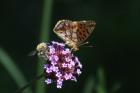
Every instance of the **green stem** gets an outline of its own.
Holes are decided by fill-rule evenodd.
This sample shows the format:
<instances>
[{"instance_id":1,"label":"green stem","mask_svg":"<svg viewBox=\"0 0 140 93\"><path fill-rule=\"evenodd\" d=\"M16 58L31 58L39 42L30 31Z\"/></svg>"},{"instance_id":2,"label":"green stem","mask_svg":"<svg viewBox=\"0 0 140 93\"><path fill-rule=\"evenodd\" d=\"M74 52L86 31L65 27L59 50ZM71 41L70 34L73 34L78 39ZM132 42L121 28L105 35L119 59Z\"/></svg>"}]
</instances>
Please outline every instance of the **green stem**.
<instances>
[{"instance_id":1,"label":"green stem","mask_svg":"<svg viewBox=\"0 0 140 93\"><path fill-rule=\"evenodd\" d=\"M97 93L106 93L106 89L105 80L105 75L104 71L102 67L99 67L98 71L97 75L98 73L97 77L98 75L98 82Z\"/></svg>"},{"instance_id":2,"label":"green stem","mask_svg":"<svg viewBox=\"0 0 140 93\"><path fill-rule=\"evenodd\" d=\"M43 11L42 18L41 29L40 36L40 40L38 41L42 42L45 41L43 42L48 42L50 38L50 33L51 29L50 31L51 21L51 16L52 12L51 14L52 10L53 0L44 0ZM36 93L45 93L45 89L43 83L44 85L43 81L44 83L44 78L40 79L37 83L36 88L35 92L36 90ZM43 71L42 64L43 66L43 61L42 63L39 59L38 62L37 74L39 74Z\"/></svg>"}]
</instances>

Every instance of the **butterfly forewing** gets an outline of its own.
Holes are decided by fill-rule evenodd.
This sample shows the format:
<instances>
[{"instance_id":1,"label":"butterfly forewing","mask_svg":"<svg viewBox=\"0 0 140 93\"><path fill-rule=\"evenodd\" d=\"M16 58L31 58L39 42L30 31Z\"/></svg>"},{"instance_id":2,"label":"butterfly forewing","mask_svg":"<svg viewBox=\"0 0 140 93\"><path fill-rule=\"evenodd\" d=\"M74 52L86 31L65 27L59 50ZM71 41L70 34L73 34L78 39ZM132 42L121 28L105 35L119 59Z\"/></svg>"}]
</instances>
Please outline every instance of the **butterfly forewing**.
<instances>
[{"instance_id":1,"label":"butterfly forewing","mask_svg":"<svg viewBox=\"0 0 140 93\"><path fill-rule=\"evenodd\" d=\"M71 37L71 29L70 25L72 24L72 21L68 20L61 20L59 21L58 21L53 30L58 36L59 37L66 42L67 40L68 42Z\"/></svg>"}]
</instances>

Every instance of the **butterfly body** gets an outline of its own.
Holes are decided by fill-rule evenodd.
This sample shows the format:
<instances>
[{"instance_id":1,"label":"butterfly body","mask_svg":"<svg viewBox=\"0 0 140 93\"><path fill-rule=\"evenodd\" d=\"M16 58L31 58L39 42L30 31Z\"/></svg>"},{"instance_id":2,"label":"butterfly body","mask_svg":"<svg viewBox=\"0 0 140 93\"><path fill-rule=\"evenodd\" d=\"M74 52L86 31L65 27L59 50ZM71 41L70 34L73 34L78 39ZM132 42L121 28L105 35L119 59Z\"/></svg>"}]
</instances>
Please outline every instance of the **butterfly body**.
<instances>
[{"instance_id":1,"label":"butterfly body","mask_svg":"<svg viewBox=\"0 0 140 93\"><path fill-rule=\"evenodd\" d=\"M53 30L63 41L65 41L66 44L70 47L71 47L72 50L75 51L79 50L80 43L81 45L90 35L93 31L95 27L96 24L95 21L89 21L91 20L87 21L75 21L65 20L62 20L58 21Z\"/></svg>"}]
</instances>

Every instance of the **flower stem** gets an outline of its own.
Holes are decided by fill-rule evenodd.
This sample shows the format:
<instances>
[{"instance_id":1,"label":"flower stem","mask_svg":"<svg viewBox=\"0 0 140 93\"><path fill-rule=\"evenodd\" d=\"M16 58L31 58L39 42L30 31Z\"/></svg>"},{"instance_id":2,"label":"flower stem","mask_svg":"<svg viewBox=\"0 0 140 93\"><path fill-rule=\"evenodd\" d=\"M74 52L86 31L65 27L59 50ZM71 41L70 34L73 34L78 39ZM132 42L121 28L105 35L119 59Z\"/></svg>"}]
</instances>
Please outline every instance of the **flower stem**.
<instances>
[{"instance_id":1,"label":"flower stem","mask_svg":"<svg viewBox=\"0 0 140 93\"><path fill-rule=\"evenodd\" d=\"M39 42L45 41L43 42L48 42L50 38L50 33L51 29L50 31L51 22L51 18L52 10L53 0L43 0L43 10L42 19L40 31L40 35ZM41 79L38 81L37 82L35 90L35 93L45 93L45 90L42 83L43 81L43 79ZM40 74L42 71L43 70L42 67L43 64L39 58L37 66L37 74Z\"/></svg>"},{"instance_id":2,"label":"flower stem","mask_svg":"<svg viewBox=\"0 0 140 93\"><path fill-rule=\"evenodd\" d=\"M27 88L31 86L32 84L33 86L33 82L34 83L38 80L42 78L44 75L44 73L40 74L39 76L37 76L28 83L28 84L21 88L16 91L15 93L20 93L26 89Z\"/></svg>"}]
</instances>

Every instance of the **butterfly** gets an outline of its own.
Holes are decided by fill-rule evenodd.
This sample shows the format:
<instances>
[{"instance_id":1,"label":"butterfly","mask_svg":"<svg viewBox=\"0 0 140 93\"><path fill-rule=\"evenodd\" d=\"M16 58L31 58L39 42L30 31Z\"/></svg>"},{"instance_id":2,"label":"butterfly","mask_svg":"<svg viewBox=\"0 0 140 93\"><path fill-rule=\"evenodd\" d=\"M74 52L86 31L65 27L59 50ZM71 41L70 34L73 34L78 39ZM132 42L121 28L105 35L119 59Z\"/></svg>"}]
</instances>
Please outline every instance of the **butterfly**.
<instances>
[{"instance_id":1,"label":"butterfly","mask_svg":"<svg viewBox=\"0 0 140 93\"><path fill-rule=\"evenodd\" d=\"M79 50L79 46L83 44L85 40L89 37L95 28L96 24L96 22L91 20L76 21L66 20L62 20L58 21L53 30L56 35L62 39L65 43L67 45L74 51L75 51Z\"/></svg>"}]
</instances>

